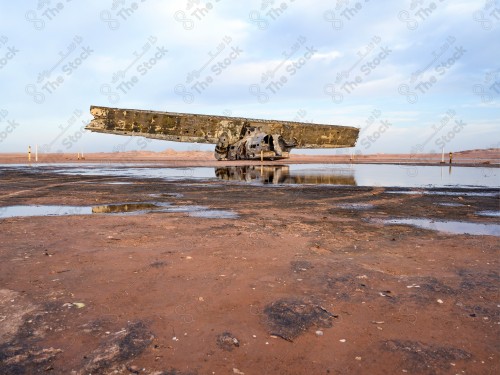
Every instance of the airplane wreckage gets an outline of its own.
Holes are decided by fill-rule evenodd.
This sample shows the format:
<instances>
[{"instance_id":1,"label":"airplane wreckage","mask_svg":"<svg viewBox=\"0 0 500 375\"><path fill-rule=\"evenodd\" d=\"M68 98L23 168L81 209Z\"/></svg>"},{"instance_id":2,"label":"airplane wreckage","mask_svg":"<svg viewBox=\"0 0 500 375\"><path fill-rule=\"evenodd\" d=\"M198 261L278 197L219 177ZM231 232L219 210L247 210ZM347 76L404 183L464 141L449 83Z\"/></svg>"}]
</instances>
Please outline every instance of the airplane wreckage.
<instances>
[{"instance_id":1,"label":"airplane wreckage","mask_svg":"<svg viewBox=\"0 0 500 375\"><path fill-rule=\"evenodd\" d=\"M334 148L354 147L358 137L359 129L354 127L306 123L290 121L266 120L232 117L126 109L91 106L90 111L94 118L85 129L95 132L132 136L138 136L169 141L182 142L216 144L214 155L217 160L225 160L280 159L289 157L291 149Z\"/></svg>"}]
</instances>

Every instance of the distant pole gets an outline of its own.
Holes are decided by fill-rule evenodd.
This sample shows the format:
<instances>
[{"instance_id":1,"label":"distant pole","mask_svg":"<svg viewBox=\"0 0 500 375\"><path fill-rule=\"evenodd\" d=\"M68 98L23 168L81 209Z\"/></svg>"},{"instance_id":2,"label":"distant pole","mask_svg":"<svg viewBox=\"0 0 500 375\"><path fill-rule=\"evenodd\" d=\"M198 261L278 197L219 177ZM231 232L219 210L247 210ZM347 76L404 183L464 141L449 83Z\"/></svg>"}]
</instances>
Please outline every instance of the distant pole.
<instances>
[{"instance_id":1,"label":"distant pole","mask_svg":"<svg viewBox=\"0 0 500 375\"><path fill-rule=\"evenodd\" d=\"M449 152L449 164L452 164L452 152Z\"/></svg>"},{"instance_id":2,"label":"distant pole","mask_svg":"<svg viewBox=\"0 0 500 375\"><path fill-rule=\"evenodd\" d=\"M31 147L29 144L28 149L28 161L31 162Z\"/></svg>"},{"instance_id":3,"label":"distant pole","mask_svg":"<svg viewBox=\"0 0 500 375\"><path fill-rule=\"evenodd\" d=\"M38 162L38 146L36 143L35 148L35 161Z\"/></svg>"},{"instance_id":4,"label":"distant pole","mask_svg":"<svg viewBox=\"0 0 500 375\"><path fill-rule=\"evenodd\" d=\"M77 160L80 160L80 154L78 151L77 156Z\"/></svg>"},{"instance_id":5,"label":"distant pole","mask_svg":"<svg viewBox=\"0 0 500 375\"><path fill-rule=\"evenodd\" d=\"M443 163L445 163L444 156L444 145L442 148L442 156L441 163L445 164Z\"/></svg>"}]
</instances>

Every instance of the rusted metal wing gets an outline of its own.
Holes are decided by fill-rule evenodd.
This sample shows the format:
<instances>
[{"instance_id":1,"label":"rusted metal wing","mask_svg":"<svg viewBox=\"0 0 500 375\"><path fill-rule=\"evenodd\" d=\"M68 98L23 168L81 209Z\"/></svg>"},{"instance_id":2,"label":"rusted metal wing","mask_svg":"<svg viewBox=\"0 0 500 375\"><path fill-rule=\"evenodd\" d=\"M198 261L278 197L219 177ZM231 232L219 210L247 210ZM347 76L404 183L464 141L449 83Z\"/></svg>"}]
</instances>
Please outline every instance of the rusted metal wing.
<instances>
[{"instance_id":1,"label":"rusted metal wing","mask_svg":"<svg viewBox=\"0 0 500 375\"><path fill-rule=\"evenodd\" d=\"M94 118L86 128L95 132L144 137L171 141L182 142L217 144L223 134L227 139L228 144L232 144L241 140L245 133L245 129L252 127L258 129L263 133L275 135L281 135L284 140L294 144L293 148L338 148L355 146L358 135L360 129L353 127L306 123L287 121L269 120L181 113L130 109L123 109L94 106L90 110Z\"/></svg>"}]
</instances>

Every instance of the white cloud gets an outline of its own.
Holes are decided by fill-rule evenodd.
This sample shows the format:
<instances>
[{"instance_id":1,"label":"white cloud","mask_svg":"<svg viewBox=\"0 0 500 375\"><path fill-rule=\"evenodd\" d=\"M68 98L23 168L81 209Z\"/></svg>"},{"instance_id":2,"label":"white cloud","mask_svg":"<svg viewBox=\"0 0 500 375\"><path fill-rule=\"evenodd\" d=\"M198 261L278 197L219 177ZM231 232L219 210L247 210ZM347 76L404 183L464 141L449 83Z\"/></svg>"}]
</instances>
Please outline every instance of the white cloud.
<instances>
[{"instance_id":1,"label":"white cloud","mask_svg":"<svg viewBox=\"0 0 500 375\"><path fill-rule=\"evenodd\" d=\"M340 51L335 51L334 49L334 51L322 53L315 53L312 57L313 60L323 60L329 63L330 62L339 58L340 57L344 56L343 55Z\"/></svg>"}]
</instances>

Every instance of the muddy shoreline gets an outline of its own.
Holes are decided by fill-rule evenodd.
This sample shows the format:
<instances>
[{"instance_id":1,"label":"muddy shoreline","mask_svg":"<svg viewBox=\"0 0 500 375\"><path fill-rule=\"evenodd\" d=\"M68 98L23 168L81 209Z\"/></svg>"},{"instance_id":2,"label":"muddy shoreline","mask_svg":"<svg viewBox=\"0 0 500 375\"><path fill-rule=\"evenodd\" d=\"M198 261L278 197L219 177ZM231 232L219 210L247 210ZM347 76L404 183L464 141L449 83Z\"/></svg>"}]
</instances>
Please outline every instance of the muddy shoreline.
<instances>
[{"instance_id":1,"label":"muddy shoreline","mask_svg":"<svg viewBox=\"0 0 500 375\"><path fill-rule=\"evenodd\" d=\"M498 372L499 339L499 236L452 234L405 225L383 225L382 220L397 218L419 218L498 225L498 218L478 215L481 211L499 210L498 189L425 188L445 194L419 194L420 189L346 186L264 186L184 179L180 181L101 176L65 176L49 172L41 174L23 170L1 169L0 207L20 205L57 205L93 207L129 203L147 203L179 208L174 210L58 216L0 218L0 373L51 373L244 374L461 373L493 374ZM234 213L235 217L196 217L187 207Z\"/></svg>"}]
</instances>

